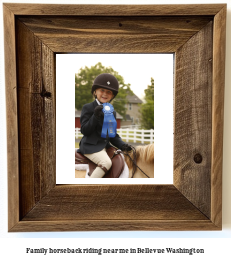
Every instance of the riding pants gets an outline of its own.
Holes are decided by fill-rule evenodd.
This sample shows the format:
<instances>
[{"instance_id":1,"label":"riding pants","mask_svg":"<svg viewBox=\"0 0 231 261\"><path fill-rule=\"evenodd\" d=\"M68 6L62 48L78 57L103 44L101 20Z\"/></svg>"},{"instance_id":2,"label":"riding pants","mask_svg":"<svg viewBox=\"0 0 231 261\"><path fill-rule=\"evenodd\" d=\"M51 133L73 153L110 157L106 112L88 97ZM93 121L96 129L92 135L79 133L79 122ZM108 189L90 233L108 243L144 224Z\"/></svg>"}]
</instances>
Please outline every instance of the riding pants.
<instances>
[{"instance_id":1,"label":"riding pants","mask_svg":"<svg viewBox=\"0 0 231 261\"><path fill-rule=\"evenodd\" d=\"M84 154L84 156L85 156L91 160L93 162L98 165L92 173L90 177L91 178L101 178L106 174L106 170L107 171L111 168L112 164L111 160L106 151L105 148L103 150L92 154Z\"/></svg>"}]
</instances>

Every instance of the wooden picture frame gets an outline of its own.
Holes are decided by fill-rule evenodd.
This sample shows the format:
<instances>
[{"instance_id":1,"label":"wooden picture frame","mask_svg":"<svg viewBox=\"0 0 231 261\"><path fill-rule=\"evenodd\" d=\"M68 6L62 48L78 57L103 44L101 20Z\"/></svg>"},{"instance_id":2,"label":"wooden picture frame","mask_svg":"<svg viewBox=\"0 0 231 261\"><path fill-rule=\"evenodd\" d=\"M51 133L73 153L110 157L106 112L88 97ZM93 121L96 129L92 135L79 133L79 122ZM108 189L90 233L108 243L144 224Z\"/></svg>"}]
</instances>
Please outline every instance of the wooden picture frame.
<instances>
[{"instance_id":1,"label":"wooden picture frame","mask_svg":"<svg viewBox=\"0 0 231 261\"><path fill-rule=\"evenodd\" d=\"M222 230L222 159L225 56L226 4L188 5L85 5L17 4L4 3L3 7L4 11L4 27L6 84L7 120L8 192L8 230L12 232L33 231L75 231L138 230ZM55 53L82 53L175 53L174 174L174 185L55 185L56 150L55 141ZM64 86L64 98L70 98Z\"/></svg>"}]
</instances>

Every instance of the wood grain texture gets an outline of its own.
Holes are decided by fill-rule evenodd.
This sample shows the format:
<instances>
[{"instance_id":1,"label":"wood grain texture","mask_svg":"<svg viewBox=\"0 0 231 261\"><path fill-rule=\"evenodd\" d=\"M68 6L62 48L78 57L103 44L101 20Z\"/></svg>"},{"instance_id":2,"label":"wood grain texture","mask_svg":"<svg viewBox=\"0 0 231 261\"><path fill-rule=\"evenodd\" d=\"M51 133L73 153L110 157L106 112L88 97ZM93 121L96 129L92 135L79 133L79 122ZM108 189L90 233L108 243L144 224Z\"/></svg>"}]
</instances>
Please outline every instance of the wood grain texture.
<instances>
[{"instance_id":1,"label":"wood grain texture","mask_svg":"<svg viewBox=\"0 0 231 261\"><path fill-rule=\"evenodd\" d=\"M62 185L58 185L47 194L22 220L11 232L16 231L46 231L72 231L76 230L81 231L94 231L101 230L105 231L109 230L113 231L124 230L192 230L196 229L205 230L215 230L218 228L192 204L172 185L139 185L135 186L127 185L102 185L94 186L82 185L78 186Z\"/></svg>"},{"instance_id":2,"label":"wood grain texture","mask_svg":"<svg viewBox=\"0 0 231 261\"><path fill-rule=\"evenodd\" d=\"M196 208L172 185L139 185L135 186L125 185L101 185L95 186L81 185L77 186L63 185L58 185L53 189L23 218L23 221L30 221L37 220L41 221L58 220L90 220L122 220L157 220L161 219L166 220L207 220L207 218Z\"/></svg>"},{"instance_id":3,"label":"wood grain texture","mask_svg":"<svg viewBox=\"0 0 231 261\"><path fill-rule=\"evenodd\" d=\"M192 5L142 6L122 6L56 5L4 4L6 73L7 105L8 146L9 170L9 231L45 231L136 230L221 230L221 182L222 144L217 138L222 138L223 124L223 97L219 96L219 87L224 88L224 30L226 5ZM176 138L175 143L175 159L179 156L180 162L175 161L175 184L167 186L161 185L120 185L77 185L55 186L55 52L75 52L132 52L136 53L159 52L176 52L176 89L177 105L175 109ZM202 164L196 164L193 160L195 153L202 155ZM215 50L211 53L213 41ZM215 89L211 91L212 84Z\"/></svg>"},{"instance_id":4,"label":"wood grain texture","mask_svg":"<svg viewBox=\"0 0 231 261\"><path fill-rule=\"evenodd\" d=\"M213 28L213 23L211 22L195 35L183 46L176 52L176 66L175 89L175 119L174 142L174 185L201 211L210 218L211 216L211 163L212 117L211 113L212 103L212 68L213 48L212 44ZM198 163L194 156L201 158Z\"/></svg>"},{"instance_id":5,"label":"wood grain texture","mask_svg":"<svg viewBox=\"0 0 231 261\"><path fill-rule=\"evenodd\" d=\"M137 53L145 51L145 53L162 52L175 52L184 43L205 26L208 22L212 20L211 16L200 18L193 16L189 18L185 16L181 17L93 17L53 17L21 17L18 19L35 34L45 44L55 53L63 52L64 48L68 52L77 52L81 53L85 52L96 53L100 52L107 53Z\"/></svg>"},{"instance_id":6,"label":"wood grain texture","mask_svg":"<svg viewBox=\"0 0 231 261\"><path fill-rule=\"evenodd\" d=\"M54 84L54 53L46 46L23 24L17 20L16 22L17 42L17 65L18 77L17 79L18 95L19 127L20 161L20 216L21 218L29 211L33 208L35 204L55 186L55 106L53 101L55 97Z\"/></svg>"},{"instance_id":7,"label":"wood grain texture","mask_svg":"<svg viewBox=\"0 0 231 261\"><path fill-rule=\"evenodd\" d=\"M212 131L212 149L211 182L212 186L211 199L211 219L217 226L222 227L222 172L223 138L224 112L224 100L225 78L225 62L226 32L226 14L227 10L226 6L214 17L214 27L213 50L213 95L212 118L212 122L213 126Z\"/></svg>"},{"instance_id":8,"label":"wood grain texture","mask_svg":"<svg viewBox=\"0 0 231 261\"><path fill-rule=\"evenodd\" d=\"M53 232L60 231L124 231L154 231L191 231L202 230L204 231L219 230L211 221L207 220L157 220L125 220L98 220L84 221L82 220L78 221L74 220L50 221L22 221L17 223L9 232L34 232L49 231Z\"/></svg>"},{"instance_id":9,"label":"wood grain texture","mask_svg":"<svg viewBox=\"0 0 231 261\"><path fill-rule=\"evenodd\" d=\"M18 196L19 192L18 188L19 176L19 166L18 143L18 133L17 118L18 114L17 107L16 68L15 38L15 33L14 14L7 8L3 4L4 28L4 32L5 60L5 77L6 99L6 108L7 130L7 158L8 180L8 217L9 215L8 224L8 229L11 229L19 220L19 198Z\"/></svg>"},{"instance_id":10,"label":"wood grain texture","mask_svg":"<svg viewBox=\"0 0 231 261\"><path fill-rule=\"evenodd\" d=\"M15 15L55 15L68 16L72 15L79 16L175 16L188 15L186 16L199 15L203 16L210 15L216 15L225 4L209 4L173 5L75 5L45 4L25 4L5 3L4 5L14 12Z\"/></svg>"}]
</instances>

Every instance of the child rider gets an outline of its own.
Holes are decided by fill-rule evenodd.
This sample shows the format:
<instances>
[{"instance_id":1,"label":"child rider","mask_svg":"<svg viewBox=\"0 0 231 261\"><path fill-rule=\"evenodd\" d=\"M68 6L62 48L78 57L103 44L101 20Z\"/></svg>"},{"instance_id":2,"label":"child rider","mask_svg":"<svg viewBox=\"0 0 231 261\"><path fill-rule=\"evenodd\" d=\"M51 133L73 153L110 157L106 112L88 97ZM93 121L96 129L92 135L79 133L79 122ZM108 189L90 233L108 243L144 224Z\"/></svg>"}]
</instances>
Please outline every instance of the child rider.
<instances>
[{"instance_id":1,"label":"child rider","mask_svg":"<svg viewBox=\"0 0 231 261\"><path fill-rule=\"evenodd\" d=\"M106 103L110 103L117 94L119 89L119 85L118 81L115 76L107 73L104 73L97 76L94 81L91 92L96 100L84 105L82 109L80 120L81 126L81 132L84 136L82 138L80 142L80 147L79 151L97 165L96 169L91 174L90 178L102 178L107 172L111 167L112 163L109 157L106 152L106 148L110 147L109 142L114 146L123 151L131 151L131 146L122 141L121 137L117 134L115 129L115 137L109 137L108 133L105 137L101 137L102 130L104 121L103 105L102 104ZM116 113L117 112L113 111L112 117L116 118ZM113 105L109 104L108 108Z\"/></svg>"}]
</instances>

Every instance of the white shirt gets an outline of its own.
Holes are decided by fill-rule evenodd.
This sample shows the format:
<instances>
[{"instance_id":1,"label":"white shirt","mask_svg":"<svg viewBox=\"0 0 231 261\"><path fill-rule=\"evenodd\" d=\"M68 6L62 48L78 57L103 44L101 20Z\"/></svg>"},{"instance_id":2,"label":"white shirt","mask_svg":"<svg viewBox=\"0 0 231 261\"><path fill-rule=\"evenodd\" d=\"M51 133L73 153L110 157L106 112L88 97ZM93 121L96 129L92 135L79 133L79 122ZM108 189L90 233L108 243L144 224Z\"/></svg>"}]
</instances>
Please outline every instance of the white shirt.
<instances>
[{"instance_id":1,"label":"white shirt","mask_svg":"<svg viewBox=\"0 0 231 261\"><path fill-rule=\"evenodd\" d=\"M98 105L102 105L98 100L97 98L96 100L98 104Z\"/></svg>"}]
</instances>

